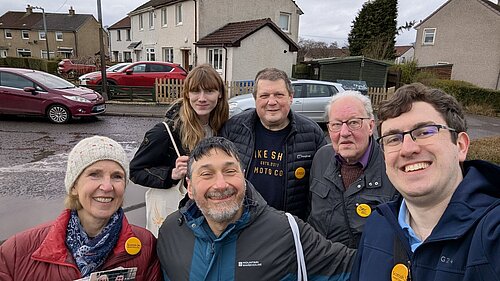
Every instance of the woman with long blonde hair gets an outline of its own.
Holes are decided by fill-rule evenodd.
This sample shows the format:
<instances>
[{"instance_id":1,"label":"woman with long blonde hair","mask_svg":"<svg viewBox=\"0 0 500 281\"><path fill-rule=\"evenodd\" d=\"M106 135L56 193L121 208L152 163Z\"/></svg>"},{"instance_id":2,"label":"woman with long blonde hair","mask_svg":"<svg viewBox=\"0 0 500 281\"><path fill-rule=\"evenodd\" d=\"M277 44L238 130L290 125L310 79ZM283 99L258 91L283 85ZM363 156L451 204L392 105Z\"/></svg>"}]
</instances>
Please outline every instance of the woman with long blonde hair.
<instances>
[{"instance_id":1,"label":"woman with long blonde hair","mask_svg":"<svg viewBox=\"0 0 500 281\"><path fill-rule=\"evenodd\" d=\"M181 98L170 106L165 116L165 121L157 124L146 133L143 141L130 164L130 179L135 183L147 187L159 189L169 189L185 177L187 170L188 155L198 142L205 138L217 135L223 124L227 121L229 114L229 107L224 83L217 71L210 65L204 64L194 68L185 79ZM155 234L166 215L161 213L158 219L147 218L147 227ZM167 127L171 130L172 137L168 134ZM150 221L156 224L156 228L150 225Z\"/></svg>"}]
</instances>

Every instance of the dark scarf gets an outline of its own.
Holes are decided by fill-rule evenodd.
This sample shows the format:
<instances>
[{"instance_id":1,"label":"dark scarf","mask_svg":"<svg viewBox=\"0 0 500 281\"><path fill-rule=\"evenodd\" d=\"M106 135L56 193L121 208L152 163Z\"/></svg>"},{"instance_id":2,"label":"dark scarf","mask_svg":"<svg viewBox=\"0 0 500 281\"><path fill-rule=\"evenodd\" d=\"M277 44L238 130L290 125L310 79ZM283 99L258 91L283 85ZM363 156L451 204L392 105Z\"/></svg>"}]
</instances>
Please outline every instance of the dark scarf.
<instances>
[{"instance_id":1,"label":"dark scarf","mask_svg":"<svg viewBox=\"0 0 500 281\"><path fill-rule=\"evenodd\" d=\"M81 225L76 209L71 211L71 215L67 227L66 244L72 254L81 273L82 277L88 276L94 271L104 264L107 257L115 246L122 226L123 211L120 207L111 217L108 223L95 238L89 237Z\"/></svg>"}]
</instances>

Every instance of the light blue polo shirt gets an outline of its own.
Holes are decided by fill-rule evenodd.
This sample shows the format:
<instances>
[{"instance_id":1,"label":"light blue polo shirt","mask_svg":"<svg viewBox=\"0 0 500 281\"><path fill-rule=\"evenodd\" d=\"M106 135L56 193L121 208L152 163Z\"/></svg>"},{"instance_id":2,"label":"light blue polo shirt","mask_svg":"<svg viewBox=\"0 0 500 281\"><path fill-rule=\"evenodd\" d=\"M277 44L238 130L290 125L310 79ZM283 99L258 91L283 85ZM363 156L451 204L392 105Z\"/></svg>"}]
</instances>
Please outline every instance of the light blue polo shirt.
<instances>
[{"instance_id":1,"label":"light blue polo shirt","mask_svg":"<svg viewBox=\"0 0 500 281\"><path fill-rule=\"evenodd\" d=\"M414 252L416 248L420 246L421 245L423 241L420 240L413 230L410 225L410 215L408 210L404 199L403 198L400 208L398 218L398 222L401 228L407 233L407 237L409 238L409 243L411 247L412 252Z\"/></svg>"}]
</instances>

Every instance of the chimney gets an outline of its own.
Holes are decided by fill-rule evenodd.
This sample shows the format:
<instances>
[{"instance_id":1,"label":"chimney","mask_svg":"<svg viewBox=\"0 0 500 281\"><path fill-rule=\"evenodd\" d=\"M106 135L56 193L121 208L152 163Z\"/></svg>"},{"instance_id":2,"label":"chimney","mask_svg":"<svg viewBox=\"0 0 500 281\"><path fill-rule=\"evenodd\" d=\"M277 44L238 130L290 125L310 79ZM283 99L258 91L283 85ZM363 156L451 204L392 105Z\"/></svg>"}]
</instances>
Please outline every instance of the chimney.
<instances>
[{"instance_id":1,"label":"chimney","mask_svg":"<svg viewBox=\"0 0 500 281\"><path fill-rule=\"evenodd\" d=\"M70 6L69 13L69 15L75 15L75 11L72 6Z\"/></svg>"},{"instance_id":2,"label":"chimney","mask_svg":"<svg viewBox=\"0 0 500 281\"><path fill-rule=\"evenodd\" d=\"M26 10L26 14L28 15L32 14L33 10L33 8L29 5L27 5Z\"/></svg>"}]
</instances>

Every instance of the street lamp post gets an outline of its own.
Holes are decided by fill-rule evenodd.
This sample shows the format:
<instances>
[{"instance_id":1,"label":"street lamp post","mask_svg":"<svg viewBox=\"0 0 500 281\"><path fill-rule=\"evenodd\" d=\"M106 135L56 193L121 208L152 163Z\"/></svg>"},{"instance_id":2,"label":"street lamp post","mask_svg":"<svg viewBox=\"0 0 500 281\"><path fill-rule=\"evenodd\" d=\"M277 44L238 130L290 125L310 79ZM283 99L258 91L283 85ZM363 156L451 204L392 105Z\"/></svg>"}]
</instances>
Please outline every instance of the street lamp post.
<instances>
[{"instance_id":1,"label":"street lamp post","mask_svg":"<svg viewBox=\"0 0 500 281\"><path fill-rule=\"evenodd\" d=\"M39 6L35 6L31 7L34 9L38 9L42 11L43 23L45 35L46 47L47 60L50 60L49 49L48 36L47 29L46 18L44 10L44 8Z\"/></svg>"}]
</instances>

